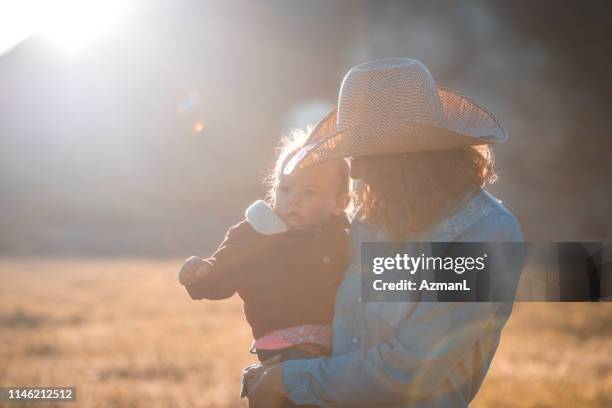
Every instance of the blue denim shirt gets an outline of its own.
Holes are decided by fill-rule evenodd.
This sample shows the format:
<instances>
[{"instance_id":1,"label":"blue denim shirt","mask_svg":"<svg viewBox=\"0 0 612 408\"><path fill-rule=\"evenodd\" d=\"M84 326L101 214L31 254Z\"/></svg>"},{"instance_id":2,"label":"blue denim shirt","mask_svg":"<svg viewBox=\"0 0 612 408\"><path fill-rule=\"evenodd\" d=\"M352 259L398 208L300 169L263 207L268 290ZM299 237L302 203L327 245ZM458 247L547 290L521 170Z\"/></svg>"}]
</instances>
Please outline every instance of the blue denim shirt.
<instances>
[{"instance_id":1,"label":"blue denim shirt","mask_svg":"<svg viewBox=\"0 0 612 408\"><path fill-rule=\"evenodd\" d=\"M300 405L311 404L326 407L354 406L415 407L466 407L475 395L483 381L499 342L501 331L511 312L512 303L390 302L361 302L360 256L356 255L353 260L337 293L335 306L333 352L332 357L287 361L283 363L283 382L288 398ZM524 239L516 218L496 199L486 191L478 190L462 207L442 222L410 241L518 242ZM359 255L361 242L383 241L388 240L380 231L373 231L361 221L354 220L351 226L351 251Z\"/></svg>"}]
</instances>

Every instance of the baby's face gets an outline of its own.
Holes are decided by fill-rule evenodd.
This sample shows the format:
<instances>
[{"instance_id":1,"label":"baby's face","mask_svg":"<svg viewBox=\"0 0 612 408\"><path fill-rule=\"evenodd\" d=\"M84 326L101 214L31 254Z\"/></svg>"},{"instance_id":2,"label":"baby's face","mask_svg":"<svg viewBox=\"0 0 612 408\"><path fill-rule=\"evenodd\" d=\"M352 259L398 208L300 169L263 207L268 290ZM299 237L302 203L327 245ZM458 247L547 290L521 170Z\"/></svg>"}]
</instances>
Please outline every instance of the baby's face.
<instances>
[{"instance_id":1,"label":"baby's face","mask_svg":"<svg viewBox=\"0 0 612 408\"><path fill-rule=\"evenodd\" d=\"M291 175L281 175L275 193L275 210L289 228L314 228L324 225L332 215L338 215L343 211L348 203L348 194L341 194L341 178L337 163L330 162L295 170Z\"/></svg>"}]
</instances>

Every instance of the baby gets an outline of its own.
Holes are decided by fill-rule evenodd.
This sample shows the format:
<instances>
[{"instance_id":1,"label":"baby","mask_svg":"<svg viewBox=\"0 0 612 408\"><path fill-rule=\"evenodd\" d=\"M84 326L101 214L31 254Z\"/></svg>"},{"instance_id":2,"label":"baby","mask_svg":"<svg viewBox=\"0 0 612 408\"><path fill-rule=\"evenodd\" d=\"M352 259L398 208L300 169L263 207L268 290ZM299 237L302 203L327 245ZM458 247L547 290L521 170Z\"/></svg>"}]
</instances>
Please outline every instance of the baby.
<instances>
[{"instance_id":1,"label":"baby","mask_svg":"<svg viewBox=\"0 0 612 408\"><path fill-rule=\"evenodd\" d=\"M261 362L276 356L280 361L330 355L332 337L331 324L333 319L335 295L347 265L347 235L348 221L345 211L349 203L349 166L342 158L293 171L290 175L284 175L282 169L302 145L295 140L286 139L270 179L269 202L258 200L247 208L244 220L230 228L218 249L209 258L189 257L179 271L179 281L186 289L192 299L227 299L237 292L242 299L245 317L251 327L254 340L251 351L256 353Z\"/></svg>"}]
</instances>

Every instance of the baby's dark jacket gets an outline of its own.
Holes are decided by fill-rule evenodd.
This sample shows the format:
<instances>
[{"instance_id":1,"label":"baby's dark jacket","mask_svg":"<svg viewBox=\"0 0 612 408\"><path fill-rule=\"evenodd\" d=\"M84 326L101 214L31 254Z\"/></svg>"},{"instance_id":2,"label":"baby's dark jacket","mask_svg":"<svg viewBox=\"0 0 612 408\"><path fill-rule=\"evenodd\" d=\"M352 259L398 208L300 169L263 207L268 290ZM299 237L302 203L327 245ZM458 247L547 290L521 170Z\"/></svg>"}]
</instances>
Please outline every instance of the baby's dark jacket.
<instances>
[{"instance_id":1,"label":"baby's dark jacket","mask_svg":"<svg viewBox=\"0 0 612 408\"><path fill-rule=\"evenodd\" d=\"M349 223L346 215L333 217L319 230L290 230L265 202L257 201L246 211L246 219L229 229L224 240L211 257L203 259L211 265L209 274L202 280L186 287L191 299L225 299L237 292L243 301L244 314L251 327L255 339L274 330L308 324L331 324L333 319L335 295L348 263L348 245L347 230Z\"/></svg>"}]
</instances>

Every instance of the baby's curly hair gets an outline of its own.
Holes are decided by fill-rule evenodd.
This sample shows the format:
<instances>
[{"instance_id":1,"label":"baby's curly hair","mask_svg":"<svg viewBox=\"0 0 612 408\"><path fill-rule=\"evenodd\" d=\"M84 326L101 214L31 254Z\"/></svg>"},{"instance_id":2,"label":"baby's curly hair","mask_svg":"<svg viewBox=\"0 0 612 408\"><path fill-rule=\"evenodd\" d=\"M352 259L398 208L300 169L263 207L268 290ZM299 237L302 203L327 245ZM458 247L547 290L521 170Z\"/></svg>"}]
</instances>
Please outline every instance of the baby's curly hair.
<instances>
[{"instance_id":1,"label":"baby's curly hair","mask_svg":"<svg viewBox=\"0 0 612 408\"><path fill-rule=\"evenodd\" d=\"M310 125L305 128L294 129L286 136L282 137L279 144L276 148L277 158L271 171L267 173L263 181L267 188L266 201L273 206L277 186L279 182L283 169L288 161L304 146L310 134L315 127ZM339 194L349 193L350 187L350 169L347 160L343 159L337 159L338 165L338 171L340 179L340 187Z\"/></svg>"}]
</instances>

